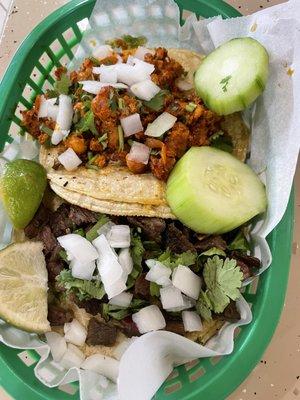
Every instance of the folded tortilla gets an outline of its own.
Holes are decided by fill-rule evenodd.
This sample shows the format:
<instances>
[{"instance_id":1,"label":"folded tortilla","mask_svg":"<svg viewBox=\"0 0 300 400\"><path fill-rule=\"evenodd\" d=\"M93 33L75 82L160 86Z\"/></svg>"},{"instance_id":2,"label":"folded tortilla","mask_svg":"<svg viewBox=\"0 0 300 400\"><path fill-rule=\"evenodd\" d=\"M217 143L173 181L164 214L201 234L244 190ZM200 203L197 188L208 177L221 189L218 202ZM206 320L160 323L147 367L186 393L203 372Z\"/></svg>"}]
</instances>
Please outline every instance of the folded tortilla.
<instances>
[{"instance_id":1,"label":"folded tortilla","mask_svg":"<svg viewBox=\"0 0 300 400\"><path fill-rule=\"evenodd\" d=\"M64 146L57 146L51 149L42 146L40 152L40 162L46 169L52 190L68 202L95 211L115 215L124 215L169 218L175 218L167 204L166 195L166 183L159 180L150 173L140 174L133 174L127 168L110 165L97 171L80 166L75 172L69 172L61 167L55 169L58 155L64 151ZM244 162L247 154L249 141L249 132L238 112L225 117L221 127L231 137L234 149L233 154ZM192 83L194 74L204 56L185 49L168 49L169 56L179 62L187 73L186 80Z\"/></svg>"}]
</instances>

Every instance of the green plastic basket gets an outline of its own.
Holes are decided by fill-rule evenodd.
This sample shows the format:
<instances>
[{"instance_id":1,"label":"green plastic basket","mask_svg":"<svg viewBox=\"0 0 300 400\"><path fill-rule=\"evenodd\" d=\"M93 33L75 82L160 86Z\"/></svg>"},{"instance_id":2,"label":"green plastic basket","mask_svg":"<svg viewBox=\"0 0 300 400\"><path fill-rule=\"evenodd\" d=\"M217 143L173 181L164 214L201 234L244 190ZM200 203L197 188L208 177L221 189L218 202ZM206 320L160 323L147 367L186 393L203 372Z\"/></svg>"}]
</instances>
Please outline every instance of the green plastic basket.
<instances>
[{"instance_id":1,"label":"green plastic basket","mask_svg":"<svg viewBox=\"0 0 300 400\"><path fill-rule=\"evenodd\" d=\"M253 314L253 323L236 330L234 352L231 356L203 359L191 362L176 369L156 394L155 400L189 400L196 399L219 400L226 398L246 377L258 362L266 348L278 323L284 301L289 271L293 225L293 195L292 195L285 215L281 222L268 237L274 260L270 269L259 278L255 279L244 291L244 296L251 305ZM52 86L55 67L66 64L73 56L74 49L81 39L82 35L81 31L82 21L89 16L96 0L71 0L69 3L52 14L36 27L19 48L0 85L1 100L0 109L1 127L0 148L15 138L19 141L18 133L20 129L20 111L31 106L34 97L44 89ZM1 385L16 399L36 400L41 399L79 399L78 383L65 385L56 389L50 389L42 385L34 376L33 369L40 356L34 351L19 351L1 345L0 351ZM226 18L240 15L233 8L218 0L176 0L183 14L183 10L189 10L204 18L220 14Z\"/></svg>"}]
</instances>

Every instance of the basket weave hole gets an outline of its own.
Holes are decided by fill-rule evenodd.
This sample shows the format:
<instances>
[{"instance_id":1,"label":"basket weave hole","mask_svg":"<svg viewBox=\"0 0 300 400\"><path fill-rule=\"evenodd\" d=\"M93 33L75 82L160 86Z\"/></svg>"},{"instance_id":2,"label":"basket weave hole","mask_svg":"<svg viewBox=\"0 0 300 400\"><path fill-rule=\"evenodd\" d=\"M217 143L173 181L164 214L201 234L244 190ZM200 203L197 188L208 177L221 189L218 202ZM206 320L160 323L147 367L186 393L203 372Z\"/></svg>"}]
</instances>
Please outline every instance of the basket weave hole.
<instances>
[{"instance_id":1,"label":"basket weave hole","mask_svg":"<svg viewBox=\"0 0 300 400\"><path fill-rule=\"evenodd\" d=\"M30 351L23 351L19 353L18 352L18 356L23 363L28 367L29 367L36 363L37 360L33 357L32 356L29 352Z\"/></svg>"},{"instance_id":2,"label":"basket weave hole","mask_svg":"<svg viewBox=\"0 0 300 400\"><path fill-rule=\"evenodd\" d=\"M73 29L72 28L68 28L62 35L67 42L68 42L74 39L75 37L76 39L76 36Z\"/></svg>"},{"instance_id":3,"label":"basket weave hole","mask_svg":"<svg viewBox=\"0 0 300 400\"><path fill-rule=\"evenodd\" d=\"M23 111L27 110L27 107L20 102L19 102L16 107L15 112L15 116L16 116L20 119L22 119L22 116L21 111Z\"/></svg>"},{"instance_id":4,"label":"basket weave hole","mask_svg":"<svg viewBox=\"0 0 300 400\"><path fill-rule=\"evenodd\" d=\"M19 143L20 143L22 137L20 135L20 126L16 123L13 121L12 120L9 130L8 135L15 141Z\"/></svg>"},{"instance_id":5,"label":"basket weave hole","mask_svg":"<svg viewBox=\"0 0 300 400\"><path fill-rule=\"evenodd\" d=\"M187 371L191 370L193 368L197 365L198 365L200 360L198 359L194 360L193 360L185 364L184 366L186 370Z\"/></svg>"},{"instance_id":6,"label":"basket weave hole","mask_svg":"<svg viewBox=\"0 0 300 400\"><path fill-rule=\"evenodd\" d=\"M86 30L91 28L88 17L81 20L82 21L77 22L77 25L80 31L83 32ZM75 35L80 41L80 37L79 39L75 33Z\"/></svg>"},{"instance_id":7,"label":"basket weave hole","mask_svg":"<svg viewBox=\"0 0 300 400\"><path fill-rule=\"evenodd\" d=\"M62 46L58 39L55 40L55 41L51 43L49 47L50 47L50 48L56 56L60 51L61 51L63 47Z\"/></svg>"},{"instance_id":8,"label":"basket weave hole","mask_svg":"<svg viewBox=\"0 0 300 400\"><path fill-rule=\"evenodd\" d=\"M53 62L52 61L46 52L44 53L43 53L39 60L39 61L44 68L50 68L51 63L53 66Z\"/></svg>"},{"instance_id":9,"label":"basket weave hole","mask_svg":"<svg viewBox=\"0 0 300 400\"><path fill-rule=\"evenodd\" d=\"M172 383L172 385L167 386L164 390L165 394L169 395L170 394L174 393L178 391L182 388L182 384L179 380L178 382Z\"/></svg>"},{"instance_id":10,"label":"basket weave hole","mask_svg":"<svg viewBox=\"0 0 300 400\"><path fill-rule=\"evenodd\" d=\"M32 87L28 84L26 84L22 93L22 97L27 100L30 104L32 104L33 96L35 96L35 92Z\"/></svg>"},{"instance_id":11,"label":"basket weave hole","mask_svg":"<svg viewBox=\"0 0 300 400\"><path fill-rule=\"evenodd\" d=\"M169 381L178 377L179 375L179 373L177 369L174 369L168 377L166 381Z\"/></svg>"},{"instance_id":12,"label":"basket weave hole","mask_svg":"<svg viewBox=\"0 0 300 400\"><path fill-rule=\"evenodd\" d=\"M42 89L45 94L46 90L53 89L53 86L51 82L47 79L46 79L43 84Z\"/></svg>"},{"instance_id":13,"label":"basket weave hole","mask_svg":"<svg viewBox=\"0 0 300 400\"><path fill-rule=\"evenodd\" d=\"M204 375L206 371L205 370L203 367L198 368L195 372L194 372L189 375L189 381L192 382L196 381L197 380L202 376Z\"/></svg>"},{"instance_id":14,"label":"basket weave hole","mask_svg":"<svg viewBox=\"0 0 300 400\"><path fill-rule=\"evenodd\" d=\"M78 386L76 387L75 385L71 384L66 384L58 386L58 389L63 392L73 396L74 395L78 392Z\"/></svg>"},{"instance_id":15,"label":"basket weave hole","mask_svg":"<svg viewBox=\"0 0 300 400\"><path fill-rule=\"evenodd\" d=\"M215 366L218 362L219 363L222 358L222 356L217 356L215 357L211 357L210 360L211 365Z\"/></svg>"},{"instance_id":16,"label":"basket weave hole","mask_svg":"<svg viewBox=\"0 0 300 400\"><path fill-rule=\"evenodd\" d=\"M234 338L237 338L241 332L243 330L239 327L237 327L234 331Z\"/></svg>"}]
</instances>

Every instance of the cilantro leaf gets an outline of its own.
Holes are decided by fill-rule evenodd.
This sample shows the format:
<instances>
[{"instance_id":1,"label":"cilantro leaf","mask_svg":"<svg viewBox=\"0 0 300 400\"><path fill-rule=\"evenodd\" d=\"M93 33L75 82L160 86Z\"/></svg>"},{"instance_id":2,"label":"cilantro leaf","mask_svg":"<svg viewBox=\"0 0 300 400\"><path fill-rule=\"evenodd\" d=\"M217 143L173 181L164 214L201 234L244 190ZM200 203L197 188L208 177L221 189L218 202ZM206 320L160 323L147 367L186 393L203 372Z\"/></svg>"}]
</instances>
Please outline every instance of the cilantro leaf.
<instances>
[{"instance_id":1,"label":"cilantro leaf","mask_svg":"<svg viewBox=\"0 0 300 400\"><path fill-rule=\"evenodd\" d=\"M170 93L169 90L162 90L156 94L152 99L148 101L144 101L143 104L152 110L157 111L161 111L164 106L165 97Z\"/></svg>"},{"instance_id":2,"label":"cilantro leaf","mask_svg":"<svg viewBox=\"0 0 300 400\"><path fill-rule=\"evenodd\" d=\"M221 256L226 257L226 253L221 249L216 247L212 247L199 255L201 256L199 257L204 256L212 256L217 255Z\"/></svg>"},{"instance_id":3,"label":"cilantro leaf","mask_svg":"<svg viewBox=\"0 0 300 400\"><path fill-rule=\"evenodd\" d=\"M216 255L212 258L208 258L204 266L203 275L207 290L206 294L212 305L212 310L217 313L221 313L229 303L230 299L235 300L241 295L239 290L242 284L243 275L236 263L236 260L227 258L223 260Z\"/></svg>"},{"instance_id":4,"label":"cilantro leaf","mask_svg":"<svg viewBox=\"0 0 300 400\"><path fill-rule=\"evenodd\" d=\"M104 297L105 293L104 287L100 281L90 281L78 279L73 277L70 270L63 269L60 273L56 278L57 282L61 284L67 291L68 293L72 293L76 295L80 301L94 298L100 300Z\"/></svg>"},{"instance_id":5,"label":"cilantro leaf","mask_svg":"<svg viewBox=\"0 0 300 400\"><path fill-rule=\"evenodd\" d=\"M141 299L133 299L130 305L126 308L114 305L108 304L102 304L102 316L106 321L110 317L117 320L121 320L135 312L136 312L147 304L146 303L145 301Z\"/></svg>"},{"instance_id":6,"label":"cilantro leaf","mask_svg":"<svg viewBox=\"0 0 300 400\"><path fill-rule=\"evenodd\" d=\"M206 293L201 290L199 298L196 304L196 310L199 315L204 319L207 321L211 320L212 319L212 315L211 308L212 310L212 305Z\"/></svg>"},{"instance_id":7,"label":"cilantro leaf","mask_svg":"<svg viewBox=\"0 0 300 400\"><path fill-rule=\"evenodd\" d=\"M98 234L98 232L97 232L102 226L108 222L109 222L109 218L106 215L102 214L97 222L92 228L87 231L86 235L86 239L90 241L92 241L97 238Z\"/></svg>"},{"instance_id":8,"label":"cilantro leaf","mask_svg":"<svg viewBox=\"0 0 300 400\"><path fill-rule=\"evenodd\" d=\"M131 244L130 251L133 262L133 269L131 273L128 277L126 285L128 290L129 289L134 286L136 280L140 275L142 271L142 263L143 255L145 251L142 241L140 237L137 233L135 233L131 235Z\"/></svg>"},{"instance_id":9,"label":"cilantro leaf","mask_svg":"<svg viewBox=\"0 0 300 400\"><path fill-rule=\"evenodd\" d=\"M116 38L112 40L106 41L106 45L107 44L114 48L118 48L120 47L126 49L133 49L138 47L139 46L144 46L147 42L147 38L144 36L135 37L130 35L124 35L120 37L122 38Z\"/></svg>"},{"instance_id":10,"label":"cilantro leaf","mask_svg":"<svg viewBox=\"0 0 300 400\"><path fill-rule=\"evenodd\" d=\"M80 120L75 126L76 130L82 133L84 132L91 131L93 134L98 135L98 132L96 128L95 123L94 114L92 110L89 110Z\"/></svg>"},{"instance_id":11,"label":"cilantro leaf","mask_svg":"<svg viewBox=\"0 0 300 400\"><path fill-rule=\"evenodd\" d=\"M179 265L190 266L195 264L196 263L197 255L195 252L188 251L180 254L172 254L169 249L168 249L158 257L158 261L159 261L169 268L173 269L179 266Z\"/></svg>"},{"instance_id":12,"label":"cilantro leaf","mask_svg":"<svg viewBox=\"0 0 300 400\"><path fill-rule=\"evenodd\" d=\"M71 86L71 81L67 73L62 73L61 76L60 80L57 80L54 85L54 90L59 94L63 94L68 95L70 86Z\"/></svg>"},{"instance_id":13,"label":"cilantro leaf","mask_svg":"<svg viewBox=\"0 0 300 400\"><path fill-rule=\"evenodd\" d=\"M227 152L230 153L234 152L233 151L233 144L231 138L228 136L226 134L225 136L223 131L219 131L210 137L210 144L211 146Z\"/></svg>"},{"instance_id":14,"label":"cilantro leaf","mask_svg":"<svg viewBox=\"0 0 300 400\"><path fill-rule=\"evenodd\" d=\"M154 282L150 282L150 295L154 297L159 297L160 295L160 286Z\"/></svg>"},{"instance_id":15,"label":"cilantro leaf","mask_svg":"<svg viewBox=\"0 0 300 400\"><path fill-rule=\"evenodd\" d=\"M233 240L228 246L228 249L231 250L238 250L246 253L246 252L250 250L250 246L248 241L243 231L241 230L240 230Z\"/></svg>"}]
</instances>

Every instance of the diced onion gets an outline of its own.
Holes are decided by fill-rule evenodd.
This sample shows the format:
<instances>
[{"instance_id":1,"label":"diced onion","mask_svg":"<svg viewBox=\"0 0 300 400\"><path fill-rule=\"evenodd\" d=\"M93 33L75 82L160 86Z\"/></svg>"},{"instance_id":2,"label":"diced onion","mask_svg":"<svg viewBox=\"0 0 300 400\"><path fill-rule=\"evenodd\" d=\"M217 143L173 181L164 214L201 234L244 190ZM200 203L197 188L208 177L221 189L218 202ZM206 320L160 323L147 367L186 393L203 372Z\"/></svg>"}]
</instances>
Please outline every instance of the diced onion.
<instances>
[{"instance_id":1,"label":"diced onion","mask_svg":"<svg viewBox=\"0 0 300 400\"><path fill-rule=\"evenodd\" d=\"M167 112L165 112L160 115L151 123L149 123L145 132L145 135L153 137L159 137L165 133L167 131L173 127L177 119L177 118Z\"/></svg>"},{"instance_id":2,"label":"diced onion","mask_svg":"<svg viewBox=\"0 0 300 400\"><path fill-rule=\"evenodd\" d=\"M128 275L132 272L133 266L133 262L129 248L124 248L120 250L118 258L119 262L121 265L124 271L126 271Z\"/></svg>"},{"instance_id":3,"label":"diced onion","mask_svg":"<svg viewBox=\"0 0 300 400\"><path fill-rule=\"evenodd\" d=\"M164 317L157 305L151 305L141 309L141 310L136 313L132 315L132 321L136 324L139 331L142 334L152 331L155 331L166 328L166 323Z\"/></svg>"},{"instance_id":4,"label":"diced onion","mask_svg":"<svg viewBox=\"0 0 300 400\"><path fill-rule=\"evenodd\" d=\"M135 161L146 165L148 164L150 153L150 148L144 144L142 143L136 142L134 141L131 147L130 151L128 155L129 160Z\"/></svg>"},{"instance_id":5,"label":"diced onion","mask_svg":"<svg viewBox=\"0 0 300 400\"><path fill-rule=\"evenodd\" d=\"M179 311L183 309L187 308L187 305L180 290L177 288L173 286L168 286L160 289L161 302L164 309L167 310L177 310Z\"/></svg>"},{"instance_id":6,"label":"diced onion","mask_svg":"<svg viewBox=\"0 0 300 400\"><path fill-rule=\"evenodd\" d=\"M124 338L118 345L113 348L113 355L116 359L120 361L122 357L125 352L129 347L136 339L136 337L131 337L133 338Z\"/></svg>"},{"instance_id":7,"label":"diced onion","mask_svg":"<svg viewBox=\"0 0 300 400\"><path fill-rule=\"evenodd\" d=\"M45 334L47 342L50 348L50 350L52 357L55 362L59 362L62 358L64 354L67 350L67 346L65 338L59 334L55 332L47 332Z\"/></svg>"},{"instance_id":8,"label":"diced onion","mask_svg":"<svg viewBox=\"0 0 300 400\"><path fill-rule=\"evenodd\" d=\"M35 158L38 155L39 151L39 150L37 146L36 141L32 140L27 140L21 143L20 144L21 158L31 160Z\"/></svg>"},{"instance_id":9,"label":"diced onion","mask_svg":"<svg viewBox=\"0 0 300 400\"><path fill-rule=\"evenodd\" d=\"M18 144L15 142L6 145L3 152L2 152L1 156L5 158L6 160L11 161L12 161L17 158L20 149Z\"/></svg>"},{"instance_id":10,"label":"diced onion","mask_svg":"<svg viewBox=\"0 0 300 400\"><path fill-rule=\"evenodd\" d=\"M139 59L144 60L144 58L147 53L154 54L154 51L145 47L141 46L139 46L134 54L135 57Z\"/></svg>"},{"instance_id":11,"label":"diced onion","mask_svg":"<svg viewBox=\"0 0 300 400\"><path fill-rule=\"evenodd\" d=\"M109 56L113 53L113 50L111 46L109 45L100 45L102 46L98 46L93 52L93 56L96 58L100 59L100 60L105 58Z\"/></svg>"},{"instance_id":12,"label":"diced onion","mask_svg":"<svg viewBox=\"0 0 300 400\"><path fill-rule=\"evenodd\" d=\"M171 282L170 278L168 278L164 276L162 277L157 279L156 283L161 286L165 287L166 286L172 285L172 280Z\"/></svg>"},{"instance_id":13,"label":"diced onion","mask_svg":"<svg viewBox=\"0 0 300 400\"><path fill-rule=\"evenodd\" d=\"M97 95L101 90L104 87L110 86L114 88L121 89L126 89L129 87L128 86L122 83L107 83L96 81L80 81L82 82L78 82L83 85L82 89L87 92L93 94Z\"/></svg>"},{"instance_id":14,"label":"diced onion","mask_svg":"<svg viewBox=\"0 0 300 400\"><path fill-rule=\"evenodd\" d=\"M142 100L150 101L157 93L159 93L160 89L155 83L150 80L152 79L147 79L145 80L132 85L130 88L131 92L137 97Z\"/></svg>"},{"instance_id":15,"label":"diced onion","mask_svg":"<svg viewBox=\"0 0 300 400\"><path fill-rule=\"evenodd\" d=\"M57 98L46 99L45 96L41 96L40 105L38 114L38 118L46 118L48 117L56 121L58 113L59 107L58 105L55 105Z\"/></svg>"},{"instance_id":16,"label":"diced onion","mask_svg":"<svg viewBox=\"0 0 300 400\"><path fill-rule=\"evenodd\" d=\"M135 57L131 56L129 56L127 60L127 64L137 67L135 69L138 71L142 71L147 75L149 75L154 72L155 68L155 67L153 64L145 62Z\"/></svg>"},{"instance_id":17,"label":"diced onion","mask_svg":"<svg viewBox=\"0 0 300 400\"><path fill-rule=\"evenodd\" d=\"M91 356L90 356L82 363L81 368L86 370L90 370L98 373L106 377L112 381L115 382L117 381L119 370L119 362L116 360L110 357L99 354L95 354Z\"/></svg>"},{"instance_id":18,"label":"diced onion","mask_svg":"<svg viewBox=\"0 0 300 400\"><path fill-rule=\"evenodd\" d=\"M70 255L81 263L86 264L97 259L98 257L98 252L90 242L86 239L80 235L76 234L69 234L62 236L58 237L57 239L59 243Z\"/></svg>"},{"instance_id":19,"label":"diced onion","mask_svg":"<svg viewBox=\"0 0 300 400\"><path fill-rule=\"evenodd\" d=\"M116 225L113 222L109 221L108 222L101 226L97 231L97 232L99 236L103 234L103 235L107 236L107 235L110 231L112 226Z\"/></svg>"},{"instance_id":20,"label":"diced onion","mask_svg":"<svg viewBox=\"0 0 300 400\"><path fill-rule=\"evenodd\" d=\"M51 142L53 145L57 145L58 144L67 137L70 132L70 130L54 130L54 131L51 137Z\"/></svg>"},{"instance_id":21,"label":"diced onion","mask_svg":"<svg viewBox=\"0 0 300 400\"><path fill-rule=\"evenodd\" d=\"M109 299L116 296L122 292L126 290L126 283L128 274L124 273L124 271L118 260L116 253L113 251L104 235L101 235L93 241L94 246L96 247L99 253L99 258L97 262L97 267L106 293Z\"/></svg>"},{"instance_id":22,"label":"diced onion","mask_svg":"<svg viewBox=\"0 0 300 400\"><path fill-rule=\"evenodd\" d=\"M59 98L59 107L56 122L58 129L56 127L55 130L60 130L65 131L70 130L71 127L74 110L73 111L72 101L71 97L66 95L60 95Z\"/></svg>"},{"instance_id":23,"label":"diced onion","mask_svg":"<svg viewBox=\"0 0 300 400\"><path fill-rule=\"evenodd\" d=\"M86 280L91 280L93 276L94 271L96 267L96 265L95 260L88 263L82 263L75 259L73 259L70 264L72 276L75 278Z\"/></svg>"},{"instance_id":24,"label":"diced onion","mask_svg":"<svg viewBox=\"0 0 300 400\"><path fill-rule=\"evenodd\" d=\"M117 70L114 65L109 66L101 65L103 66L93 68L93 73L101 75L100 76L100 82L105 83L117 83Z\"/></svg>"},{"instance_id":25,"label":"diced onion","mask_svg":"<svg viewBox=\"0 0 300 400\"><path fill-rule=\"evenodd\" d=\"M65 323L64 326L65 340L68 342L78 346L82 346L85 342L87 335L87 331L84 326L79 323L76 319L73 319L73 321L69 323Z\"/></svg>"},{"instance_id":26,"label":"diced onion","mask_svg":"<svg viewBox=\"0 0 300 400\"><path fill-rule=\"evenodd\" d=\"M176 85L181 91L185 91L193 89L193 84L183 79L177 79L176 84Z\"/></svg>"},{"instance_id":27,"label":"diced onion","mask_svg":"<svg viewBox=\"0 0 300 400\"><path fill-rule=\"evenodd\" d=\"M109 304L110 304L126 308L129 307L133 297L133 294L125 292L124 292L110 299Z\"/></svg>"},{"instance_id":28,"label":"diced onion","mask_svg":"<svg viewBox=\"0 0 300 400\"><path fill-rule=\"evenodd\" d=\"M162 278L166 278L168 279L171 275L172 272L170 268L167 267L158 261L154 260L152 261L155 261L154 265L150 262L153 260L147 260L146 263L149 267L152 264L149 271L146 275L145 279L149 281L154 282L158 284L160 284ZM163 282L165 281L164 279Z\"/></svg>"},{"instance_id":29,"label":"diced onion","mask_svg":"<svg viewBox=\"0 0 300 400\"><path fill-rule=\"evenodd\" d=\"M145 80L150 79L149 72L148 74L149 68L142 65L131 65L122 63L115 65L117 70L118 82L122 82L129 86L133 85L137 83Z\"/></svg>"},{"instance_id":30,"label":"diced onion","mask_svg":"<svg viewBox=\"0 0 300 400\"><path fill-rule=\"evenodd\" d=\"M121 125L123 129L125 138L135 134L136 133L143 131L143 127L141 121L140 114L136 113L124 118L120 118Z\"/></svg>"},{"instance_id":31,"label":"diced onion","mask_svg":"<svg viewBox=\"0 0 300 400\"><path fill-rule=\"evenodd\" d=\"M82 163L81 159L80 159L72 148L68 148L67 150L58 156L58 160L64 167L67 171L72 171L76 169Z\"/></svg>"},{"instance_id":32,"label":"diced onion","mask_svg":"<svg viewBox=\"0 0 300 400\"><path fill-rule=\"evenodd\" d=\"M130 239L131 241L130 233L130 229L128 225L115 225L113 226L112 226L110 231L107 235L107 238L109 243L111 247L116 248L128 248L130 245Z\"/></svg>"},{"instance_id":33,"label":"diced onion","mask_svg":"<svg viewBox=\"0 0 300 400\"><path fill-rule=\"evenodd\" d=\"M74 345L70 343L69 343L67 347L67 350L60 361L60 365L66 369L71 369L69 368L75 367L79 368L83 362L85 357L82 351L79 349Z\"/></svg>"},{"instance_id":34,"label":"diced onion","mask_svg":"<svg viewBox=\"0 0 300 400\"><path fill-rule=\"evenodd\" d=\"M203 328L200 316L194 311L183 311L182 314L182 316L185 332L201 331Z\"/></svg>"},{"instance_id":35,"label":"diced onion","mask_svg":"<svg viewBox=\"0 0 300 400\"><path fill-rule=\"evenodd\" d=\"M179 289L180 291L193 299L197 300L199 296L201 287L201 278L197 275L189 268L185 266L180 265L174 269L172 277L172 281L173 285Z\"/></svg>"},{"instance_id":36,"label":"diced onion","mask_svg":"<svg viewBox=\"0 0 300 400\"><path fill-rule=\"evenodd\" d=\"M168 309L169 312L177 312L188 309L194 306L194 300L190 298L189 298L183 294L182 295L183 300L183 304L182 306Z\"/></svg>"}]
</instances>

